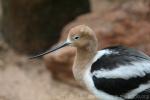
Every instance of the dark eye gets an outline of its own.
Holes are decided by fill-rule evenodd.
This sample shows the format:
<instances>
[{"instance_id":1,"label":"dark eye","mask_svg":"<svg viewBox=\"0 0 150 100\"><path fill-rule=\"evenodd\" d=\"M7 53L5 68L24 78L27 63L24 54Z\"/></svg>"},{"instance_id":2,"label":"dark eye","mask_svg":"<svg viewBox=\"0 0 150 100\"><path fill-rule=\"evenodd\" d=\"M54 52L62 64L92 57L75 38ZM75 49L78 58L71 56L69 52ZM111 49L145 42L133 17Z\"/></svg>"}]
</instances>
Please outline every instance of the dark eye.
<instances>
[{"instance_id":1,"label":"dark eye","mask_svg":"<svg viewBox=\"0 0 150 100\"><path fill-rule=\"evenodd\" d=\"M77 40L81 37L78 36L75 36L74 39Z\"/></svg>"}]
</instances>

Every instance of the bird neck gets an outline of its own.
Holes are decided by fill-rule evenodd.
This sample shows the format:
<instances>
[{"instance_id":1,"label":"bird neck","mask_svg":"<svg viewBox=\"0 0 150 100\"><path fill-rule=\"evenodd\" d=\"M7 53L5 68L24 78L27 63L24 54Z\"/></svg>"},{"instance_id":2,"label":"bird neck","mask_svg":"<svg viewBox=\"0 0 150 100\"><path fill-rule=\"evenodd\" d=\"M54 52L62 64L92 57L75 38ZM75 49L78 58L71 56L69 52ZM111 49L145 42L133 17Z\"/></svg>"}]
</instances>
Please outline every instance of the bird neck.
<instances>
[{"instance_id":1,"label":"bird neck","mask_svg":"<svg viewBox=\"0 0 150 100\"><path fill-rule=\"evenodd\" d=\"M93 37L93 39L89 40L90 42L86 45L82 47L77 47L76 56L75 62L78 63L89 62L95 55L97 51L97 39Z\"/></svg>"},{"instance_id":2,"label":"bird neck","mask_svg":"<svg viewBox=\"0 0 150 100\"><path fill-rule=\"evenodd\" d=\"M85 84L84 83L83 80L85 70L86 72L87 67L90 67L88 65L92 60L96 54L97 50L92 48L93 49L84 49L78 48L76 52L76 55L73 67L73 73L76 80L78 80L81 85Z\"/></svg>"},{"instance_id":3,"label":"bird neck","mask_svg":"<svg viewBox=\"0 0 150 100\"><path fill-rule=\"evenodd\" d=\"M96 50L92 50L82 49L77 49L75 62L79 63L88 62L95 56L96 52Z\"/></svg>"}]
</instances>

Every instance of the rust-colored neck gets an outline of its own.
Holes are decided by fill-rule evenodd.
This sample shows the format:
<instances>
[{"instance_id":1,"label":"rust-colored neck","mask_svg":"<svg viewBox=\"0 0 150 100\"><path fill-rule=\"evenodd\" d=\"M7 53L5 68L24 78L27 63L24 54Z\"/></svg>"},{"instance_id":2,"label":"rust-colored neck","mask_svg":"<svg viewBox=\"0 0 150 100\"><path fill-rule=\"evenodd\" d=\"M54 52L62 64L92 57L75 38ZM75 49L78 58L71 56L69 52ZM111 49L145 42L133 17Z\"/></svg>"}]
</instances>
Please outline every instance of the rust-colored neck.
<instances>
[{"instance_id":1,"label":"rust-colored neck","mask_svg":"<svg viewBox=\"0 0 150 100\"><path fill-rule=\"evenodd\" d=\"M89 65L89 64L92 60L96 54L97 50L96 48L86 48L82 49L84 48L80 49L82 48L77 48L76 55L73 67L73 73L76 80L78 80L81 85L83 84L83 80L84 72L86 71L87 67L91 67L87 65Z\"/></svg>"},{"instance_id":2,"label":"rust-colored neck","mask_svg":"<svg viewBox=\"0 0 150 100\"><path fill-rule=\"evenodd\" d=\"M77 49L75 62L77 63L81 63L88 62L95 56L96 52L96 50L92 50L82 49Z\"/></svg>"}]
</instances>

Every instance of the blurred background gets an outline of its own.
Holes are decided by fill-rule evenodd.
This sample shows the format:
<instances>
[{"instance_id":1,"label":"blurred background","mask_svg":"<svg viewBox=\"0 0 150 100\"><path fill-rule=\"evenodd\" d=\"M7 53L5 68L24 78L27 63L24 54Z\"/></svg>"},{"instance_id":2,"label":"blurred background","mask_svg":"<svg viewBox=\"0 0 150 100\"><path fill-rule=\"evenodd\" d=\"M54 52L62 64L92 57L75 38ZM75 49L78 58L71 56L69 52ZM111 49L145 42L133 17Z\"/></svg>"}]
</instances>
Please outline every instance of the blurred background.
<instances>
[{"instance_id":1,"label":"blurred background","mask_svg":"<svg viewBox=\"0 0 150 100\"><path fill-rule=\"evenodd\" d=\"M95 97L90 94L85 90L80 87L73 77L71 69L75 54L75 49L70 47L63 48L53 53L46 55L41 59L29 60L27 57L41 52L56 45L58 43L66 39L68 34L69 29L77 25L84 24L88 25L94 30L99 42L99 49L109 46L116 45L124 45L130 47L135 48L144 52L150 56L150 0L0 0L0 100L95 100Z\"/></svg>"}]
</instances>

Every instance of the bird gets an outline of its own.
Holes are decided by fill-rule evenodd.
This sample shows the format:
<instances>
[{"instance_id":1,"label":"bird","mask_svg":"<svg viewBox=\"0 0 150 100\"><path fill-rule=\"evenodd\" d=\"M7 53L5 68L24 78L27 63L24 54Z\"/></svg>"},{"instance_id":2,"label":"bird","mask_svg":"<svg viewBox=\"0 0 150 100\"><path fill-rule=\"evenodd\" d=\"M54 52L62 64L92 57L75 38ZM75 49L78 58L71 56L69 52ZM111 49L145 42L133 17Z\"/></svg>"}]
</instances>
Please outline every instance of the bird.
<instances>
[{"instance_id":1,"label":"bird","mask_svg":"<svg viewBox=\"0 0 150 100\"><path fill-rule=\"evenodd\" d=\"M68 36L65 42L61 43L57 46L53 48L48 50L45 52L31 57L30 59L36 58L47 54L55 51L61 48L68 46L72 46L76 48L76 54L72 69L74 77L78 81L80 85L84 87L90 92L97 97L98 100L150 100L150 57L144 53L138 50L124 46L118 45L119 46L114 46L103 48L100 50L98 50L98 41L95 33L89 26L85 25L79 25L70 29Z\"/></svg>"}]
</instances>

